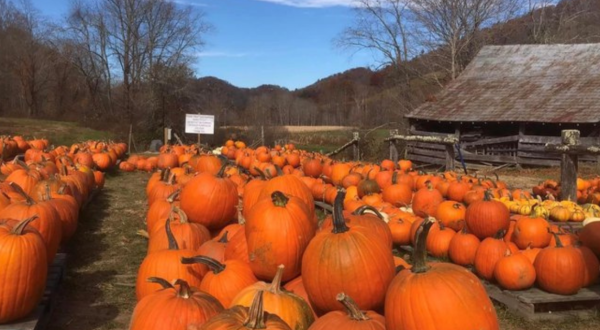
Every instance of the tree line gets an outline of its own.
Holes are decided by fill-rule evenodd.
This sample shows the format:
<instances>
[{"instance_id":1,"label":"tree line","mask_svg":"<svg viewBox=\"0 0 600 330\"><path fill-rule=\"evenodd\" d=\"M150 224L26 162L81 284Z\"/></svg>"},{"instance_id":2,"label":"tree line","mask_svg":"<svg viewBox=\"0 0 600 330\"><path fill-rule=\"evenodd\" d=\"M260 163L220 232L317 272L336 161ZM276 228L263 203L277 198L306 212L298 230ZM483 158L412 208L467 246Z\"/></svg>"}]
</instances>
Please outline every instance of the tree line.
<instances>
[{"instance_id":1,"label":"tree line","mask_svg":"<svg viewBox=\"0 0 600 330\"><path fill-rule=\"evenodd\" d=\"M323 79L310 86L292 91L271 84L243 90L214 77L197 78L193 69L197 53L204 47L206 38L214 28L207 19L204 11L165 0L73 0L66 16L60 21L49 20L27 0L0 0L0 115L79 121L87 126L127 131L126 127L134 124L139 140L159 136L163 126L171 126L181 130L185 113L215 113L219 125L349 125L372 126L401 121L402 116L432 96L445 84L458 76L484 44L598 42L600 38L600 2L592 0L568 0L558 1L532 0L359 0L354 10L354 21L333 40L333 45L349 51L371 51L377 60L372 68L358 68Z\"/></svg>"}]
</instances>

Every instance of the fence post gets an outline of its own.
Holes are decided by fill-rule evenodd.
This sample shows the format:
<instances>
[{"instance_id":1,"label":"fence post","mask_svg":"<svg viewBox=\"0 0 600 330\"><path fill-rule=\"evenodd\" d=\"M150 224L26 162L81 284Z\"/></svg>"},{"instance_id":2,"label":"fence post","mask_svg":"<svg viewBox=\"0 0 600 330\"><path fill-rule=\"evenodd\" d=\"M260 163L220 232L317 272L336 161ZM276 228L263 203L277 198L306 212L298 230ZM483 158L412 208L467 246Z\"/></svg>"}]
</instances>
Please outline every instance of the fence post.
<instances>
[{"instance_id":1,"label":"fence post","mask_svg":"<svg viewBox=\"0 0 600 330\"><path fill-rule=\"evenodd\" d=\"M576 183L577 179L578 163L578 155L573 153L563 153L561 163L561 200L566 200L577 201L577 187ZM576 130L563 130L561 133L562 143L563 145L570 146L579 145L580 131Z\"/></svg>"},{"instance_id":2,"label":"fence post","mask_svg":"<svg viewBox=\"0 0 600 330\"><path fill-rule=\"evenodd\" d=\"M391 160L395 163L397 163L399 159L398 150L396 144L396 140L390 139L389 143L389 156ZM394 129L389 131L390 134L390 138L391 138L399 133L398 129Z\"/></svg>"},{"instance_id":3,"label":"fence post","mask_svg":"<svg viewBox=\"0 0 600 330\"><path fill-rule=\"evenodd\" d=\"M264 146L265 146L264 128L264 125L261 125L261 145Z\"/></svg>"},{"instance_id":4,"label":"fence post","mask_svg":"<svg viewBox=\"0 0 600 330\"><path fill-rule=\"evenodd\" d=\"M360 160L360 156L359 137L359 132L353 132L353 140L355 141L353 144L353 158L355 161L359 161Z\"/></svg>"},{"instance_id":5,"label":"fence post","mask_svg":"<svg viewBox=\"0 0 600 330\"><path fill-rule=\"evenodd\" d=\"M455 168L455 145L451 144L446 144L445 147L445 153L446 161L445 170L448 171L453 171Z\"/></svg>"}]
</instances>

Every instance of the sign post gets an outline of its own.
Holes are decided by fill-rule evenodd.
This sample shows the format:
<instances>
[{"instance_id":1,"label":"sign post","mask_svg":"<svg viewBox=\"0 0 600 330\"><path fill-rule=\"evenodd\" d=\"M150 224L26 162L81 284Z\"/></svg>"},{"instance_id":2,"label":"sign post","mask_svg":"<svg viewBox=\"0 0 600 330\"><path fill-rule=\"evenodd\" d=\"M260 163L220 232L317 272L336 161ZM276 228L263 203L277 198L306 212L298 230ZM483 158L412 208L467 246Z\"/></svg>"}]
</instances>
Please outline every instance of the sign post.
<instances>
[{"instance_id":1,"label":"sign post","mask_svg":"<svg viewBox=\"0 0 600 330\"><path fill-rule=\"evenodd\" d=\"M201 134L214 134L214 123L215 119L214 115L188 114L186 114L185 133L192 134L198 134L198 145L200 145L201 139Z\"/></svg>"}]
</instances>

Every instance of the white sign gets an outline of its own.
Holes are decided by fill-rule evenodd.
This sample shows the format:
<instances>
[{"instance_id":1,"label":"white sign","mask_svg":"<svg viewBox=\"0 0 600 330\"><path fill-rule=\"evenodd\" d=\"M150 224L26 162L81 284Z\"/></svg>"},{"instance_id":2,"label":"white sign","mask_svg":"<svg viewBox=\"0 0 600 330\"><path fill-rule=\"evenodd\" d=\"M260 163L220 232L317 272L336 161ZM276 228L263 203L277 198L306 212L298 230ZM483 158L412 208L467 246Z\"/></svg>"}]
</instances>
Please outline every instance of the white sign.
<instances>
[{"instance_id":1,"label":"white sign","mask_svg":"<svg viewBox=\"0 0 600 330\"><path fill-rule=\"evenodd\" d=\"M186 114L185 133L196 134L214 134L214 119L215 121L214 115Z\"/></svg>"}]
</instances>

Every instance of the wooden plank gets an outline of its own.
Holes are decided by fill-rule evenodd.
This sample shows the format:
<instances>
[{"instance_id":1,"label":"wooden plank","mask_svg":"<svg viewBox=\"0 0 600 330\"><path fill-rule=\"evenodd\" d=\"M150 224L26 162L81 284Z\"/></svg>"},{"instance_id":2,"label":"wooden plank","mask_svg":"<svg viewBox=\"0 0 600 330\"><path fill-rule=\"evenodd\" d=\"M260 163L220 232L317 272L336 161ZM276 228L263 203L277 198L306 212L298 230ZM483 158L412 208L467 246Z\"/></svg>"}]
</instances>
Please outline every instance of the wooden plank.
<instances>
[{"instance_id":1,"label":"wooden plank","mask_svg":"<svg viewBox=\"0 0 600 330\"><path fill-rule=\"evenodd\" d=\"M445 150L445 149L444 145L431 143L427 143L412 141L407 141L407 146L421 148L430 149L441 150Z\"/></svg>"},{"instance_id":2,"label":"wooden plank","mask_svg":"<svg viewBox=\"0 0 600 330\"><path fill-rule=\"evenodd\" d=\"M448 136L453 134L451 133L443 133L426 131L422 131L414 129L411 128L409 131L410 134L414 135L433 136L447 137Z\"/></svg>"},{"instance_id":3,"label":"wooden plank","mask_svg":"<svg viewBox=\"0 0 600 330\"><path fill-rule=\"evenodd\" d=\"M445 165L445 159L441 158L436 158L424 156L416 155L412 154L414 155L409 154L407 158L413 161L426 163L440 165Z\"/></svg>"},{"instance_id":4,"label":"wooden plank","mask_svg":"<svg viewBox=\"0 0 600 330\"><path fill-rule=\"evenodd\" d=\"M581 288L578 293L573 295L559 295L546 292L534 287L534 288L520 292L518 296L520 301L533 304L540 303L576 302L591 301L597 301L600 305L600 285L596 285L589 288Z\"/></svg>"},{"instance_id":5,"label":"wooden plank","mask_svg":"<svg viewBox=\"0 0 600 330\"><path fill-rule=\"evenodd\" d=\"M410 148L409 151L411 153L422 155L435 157L440 158L445 158L445 150L436 150L417 148Z\"/></svg>"},{"instance_id":6,"label":"wooden plank","mask_svg":"<svg viewBox=\"0 0 600 330\"><path fill-rule=\"evenodd\" d=\"M447 144L455 144L459 141L453 135L443 136L418 135L417 135L395 135L384 140L386 141L392 140L413 141L422 142L426 143Z\"/></svg>"},{"instance_id":7,"label":"wooden plank","mask_svg":"<svg viewBox=\"0 0 600 330\"><path fill-rule=\"evenodd\" d=\"M466 147L481 146L493 144L498 144L512 142L518 142L519 140L519 135L511 135L513 136L508 136L493 138L487 138L472 142L461 143L461 146Z\"/></svg>"},{"instance_id":8,"label":"wooden plank","mask_svg":"<svg viewBox=\"0 0 600 330\"><path fill-rule=\"evenodd\" d=\"M555 144L560 144L562 141L561 137L557 136L542 136L522 135L520 142L525 143L529 143L544 144L548 143ZM593 145L597 143L597 138L593 137L580 137L580 143L586 145Z\"/></svg>"}]
</instances>

